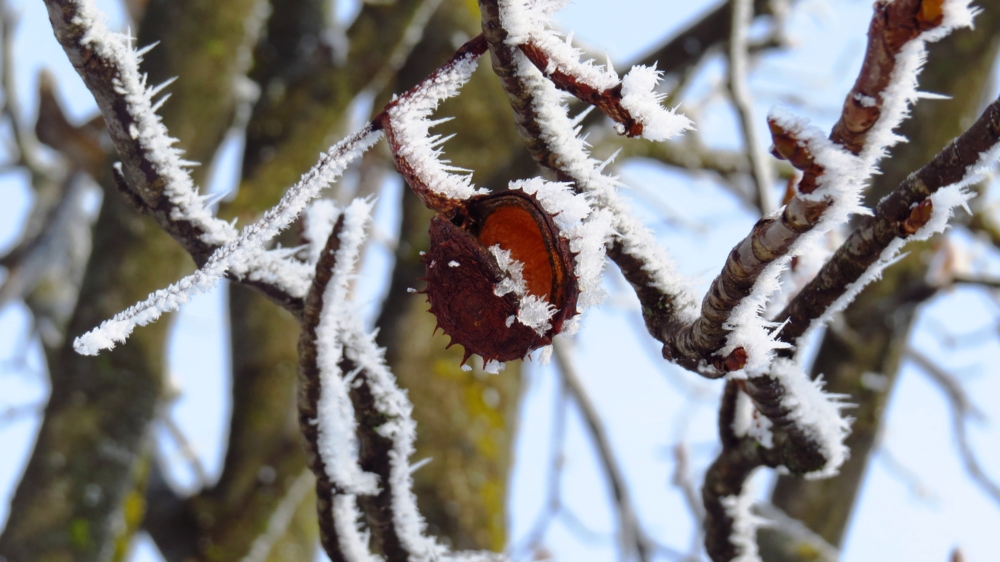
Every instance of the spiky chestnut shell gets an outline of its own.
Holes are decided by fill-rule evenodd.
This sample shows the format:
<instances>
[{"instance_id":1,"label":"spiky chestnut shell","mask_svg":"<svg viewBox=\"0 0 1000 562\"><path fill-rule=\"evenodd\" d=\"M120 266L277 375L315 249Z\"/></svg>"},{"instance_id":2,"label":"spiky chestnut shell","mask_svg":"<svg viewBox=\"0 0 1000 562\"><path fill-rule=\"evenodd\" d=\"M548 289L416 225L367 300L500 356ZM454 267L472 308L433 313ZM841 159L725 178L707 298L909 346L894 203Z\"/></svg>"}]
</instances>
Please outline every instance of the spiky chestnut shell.
<instances>
[{"instance_id":1,"label":"spiky chestnut shell","mask_svg":"<svg viewBox=\"0 0 1000 562\"><path fill-rule=\"evenodd\" d=\"M472 354L479 354L485 360L507 361L522 358L535 349L551 343L551 338L560 332L565 321L575 315L579 289L573 269L573 255L555 223L534 196L519 190L510 191L471 198L458 208L452 220L439 216L432 219L430 229L430 248L425 257L427 286L426 293L439 325L452 340L465 348L465 360ZM497 244L523 265L523 275L528 293L543 298L555 307L549 330L542 334L516 320L520 299L513 293L497 296L494 288L507 276L488 249Z\"/></svg>"}]
</instances>

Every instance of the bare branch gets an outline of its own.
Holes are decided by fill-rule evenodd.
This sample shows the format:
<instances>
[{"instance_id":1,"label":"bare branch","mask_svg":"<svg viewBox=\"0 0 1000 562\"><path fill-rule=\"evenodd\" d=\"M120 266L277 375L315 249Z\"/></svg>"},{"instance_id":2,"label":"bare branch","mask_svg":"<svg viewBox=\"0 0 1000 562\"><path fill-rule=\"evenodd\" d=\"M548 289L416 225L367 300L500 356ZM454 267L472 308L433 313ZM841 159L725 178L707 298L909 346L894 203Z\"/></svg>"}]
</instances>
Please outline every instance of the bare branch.
<instances>
[{"instance_id":1,"label":"bare branch","mask_svg":"<svg viewBox=\"0 0 1000 562\"><path fill-rule=\"evenodd\" d=\"M560 383L556 395L556 403L553 411L552 436L550 454L549 470L546 487L548 494L545 504L524 540L524 546L511 549L515 555L523 550L538 550L542 545L546 531L554 518L562 508L560 497L561 489L560 485L564 462L565 431L568 400L566 390L566 382L564 377L560 377Z\"/></svg>"},{"instance_id":2,"label":"bare branch","mask_svg":"<svg viewBox=\"0 0 1000 562\"><path fill-rule=\"evenodd\" d=\"M761 529L758 535L760 544L762 559L772 559L767 556L775 551L781 552L783 556L782 560L794 560L802 558L802 552L809 552L810 560L817 562L835 562L840 559L840 551L800 521L791 517L779 508L769 503L759 503L754 505L754 512L770 523Z\"/></svg>"},{"instance_id":3,"label":"bare branch","mask_svg":"<svg viewBox=\"0 0 1000 562\"><path fill-rule=\"evenodd\" d=\"M572 361L571 352L567 347L566 342L556 338L553 344L555 357L566 388L579 408L584 421L594 443L606 477L611 488L619 518L619 531L623 549L630 555L633 551L642 562L650 560L651 555L649 542L643 530L629 498L624 476L621 471L597 411L582 385Z\"/></svg>"},{"instance_id":4,"label":"bare branch","mask_svg":"<svg viewBox=\"0 0 1000 562\"><path fill-rule=\"evenodd\" d=\"M953 376L942 369L921 352L911 347L907 351L907 356L915 362L928 377L938 384L947 398L952 410L953 427L957 446L966 469L972 479L1000 506L1000 483L993 479L987 474L976 456L968 437L966 423L969 418L981 417L982 414L978 411L960 384Z\"/></svg>"},{"instance_id":5,"label":"bare branch","mask_svg":"<svg viewBox=\"0 0 1000 562\"><path fill-rule=\"evenodd\" d=\"M34 178L47 175L51 172L46 169L38 155L37 140L29 127L25 127L21 121L21 109L19 104L15 82L14 55L14 36L18 23L19 17L8 4L6 0L0 0L0 48L2 48L2 70L0 74L4 97L2 108L3 115L10 121L15 143L18 153L16 161L20 165L28 169Z\"/></svg>"},{"instance_id":6,"label":"bare branch","mask_svg":"<svg viewBox=\"0 0 1000 562\"><path fill-rule=\"evenodd\" d=\"M306 496L312 487L314 476L309 470L304 470L295 480L277 506L268 522L266 531L254 541L250 551L240 562L267 562L274 546L286 533L298 506L305 500Z\"/></svg>"},{"instance_id":7,"label":"bare branch","mask_svg":"<svg viewBox=\"0 0 1000 562\"><path fill-rule=\"evenodd\" d=\"M699 62L705 54L725 43L731 35L732 13L732 2L727 0L718 3L717 7L652 51L642 57L635 64L651 66L656 65L667 74L684 73ZM759 15L774 15L772 8L776 3L771 0L753 0L752 13Z\"/></svg>"},{"instance_id":8,"label":"bare branch","mask_svg":"<svg viewBox=\"0 0 1000 562\"><path fill-rule=\"evenodd\" d=\"M440 5L442 0L423 0L414 11L405 29L401 34L398 41L393 47L390 55L383 65L367 84L364 89L374 94L381 92L389 82L399 71L404 65L412 51L423 37L424 31L431 17Z\"/></svg>"},{"instance_id":9,"label":"bare branch","mask_svg":"<svg viewBox=\"0 0 1000 562\"><path fill-rule=\"evenodd\" d=\"M614 135L601 136L593 141L595 154L617 154L616 163L633 158L647 158L669 166L680 168L694 173L703 172L716 174L728 182L735 176L752 173L752 165L744 151L733 151L710 148L694 140L695 135L690 134L677 141L657 142L640 142ZM786 162L772 160L771 164L778 178L785 180L795 177L796 170ZM751 197L743 190L734 189L734 194L749 205L754 205Z\"/></svg>"},{"instance_id":10,"label":"bare branch","mask_svg":"<svg viewBox=\"0 0 1000 562\"><path fill-rule=\"evenodd\" d=\"M69 234L73 222L79 215L81 198L84 193L84 184L82 174L72 173L65 177L61 183L58 198L46 214L35 236L19 243L2 261L2 265L7 268L7 274L0 284L0 309L10 302L23 298L32 291L39 280L57 261L56 256L59 248Z\"/></svg>"},{"instance_id":11,"label":"bare branch","mask_svg":"<svg viewBox=\"0 0 1000 562\"><path fill-rule=\"evenodd\" d=\"M168 412L161 420L164 426L177 446L181 455L191 468L195 476L196 484L195 489L201 489L208 485L209 479L203 463L192 445L171 415Z\"/></svg>"},{"instance_id":12,"label":"bare branch","mask_svg":"<svg viewBox=\"0 0 1000 562\"><path fill-rule=\"evenodd\" d=\"M756 203L762 214L767 215L776 207L772 191L773 180L770 165L764 148L754 130L755 119L753 109L753 99L747 81L747 34L753 16L752 9L752 0L731 0L732 20L729 47L729 66L728 70L729 88L733 103L740 117L745 149L752 166L753 175L757 189Z\"/></svg>"},{"instance_id":13,"label":"bare branch","mask_svg":"<svg viewBox=\"0 0 1000 562\"><path fill-rule=\"evenodd\" d=\"M671 478L671 483L680 489L688 506L697 522L703 521L705 516L704 512L704 508L699 499L694 485L692 482L688 473L689 469L689 464L687 448L683 443L677 443L673 448L673 454L675 462L675 466L674 473Z\"/></svg>"}]
</instances>

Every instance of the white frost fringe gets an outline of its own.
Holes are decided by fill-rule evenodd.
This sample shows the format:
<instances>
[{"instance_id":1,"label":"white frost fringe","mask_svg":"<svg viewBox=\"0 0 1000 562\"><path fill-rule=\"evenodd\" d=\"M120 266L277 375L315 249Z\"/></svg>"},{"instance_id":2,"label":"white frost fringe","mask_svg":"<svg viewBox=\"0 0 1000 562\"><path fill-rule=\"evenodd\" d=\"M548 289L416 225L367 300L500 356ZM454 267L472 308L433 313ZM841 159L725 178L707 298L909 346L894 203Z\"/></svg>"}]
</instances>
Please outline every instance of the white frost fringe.
<instances>
[{"instance_id":1,"label":"white frost fringe","mask_svg":"<svg viewBox=\"0 0 1000 562\"><path fill-rule=\"evenodd\" d=\"M505 42L513 47L531 42L548 56L549 61L547 73L559 70L575 77L583 83L601 92L622 85L622 106L639 122L643 124L642 137L654 141L668 140L691 128L692 124L688 118L660 105L663 96L654 92L661 75L654 67L634 66L624 79L620 79L609 59L604 66L594 64L592 60L581 61L584 52L572 46L572 34L564 38L553 29L552 15L568 4L568 0L500 0L498 4L500 22L509 34ZM624 128L620 124L615 126L619 134L624 133Z\"/></svg>"},{"instance_id":2,"label":"white frost fringe","mask_svg":"<svg viewBox=\"0 0 1000 562\"><path fill-rule=\"evenodd\" d=\"M349 390L354 374L343 375L340 371L339 364L343 358L342 351L344 316L357 313L342 304L348 301L352 276L365 237L364 229L373 205L369 201L359 199L354 201L344 212L343 229L339 236L340 242L331 276L323 295L323 307L316 329L317 362L320 378L320 395L317 407L318 417L318 451L324 462L327 474L333 483L349 494L373 494L378 492L377 475L364 472L358 463L358 448L354 410L349 395Z\"/></svg>"},{"instance_id":3,"label":"white frost fringe","mask_svg":"<svg viewBox=\"0 0 1000 562\"><path fill-rule=\"evenodd\" d=\"M376 474L362 472L359 464L354 410L348 392L355 377L364 377L374 399L376 409L389 420L376 431L392 441L390 480L393 496L393 522L403 544L413 560L500 561L504 557L493 553L450 553L447 548L425 534L425 523L418 510L412 487L410 457L414 451L416 425L412 418L412 405L384 363L384 351L375 343L373 334L368 333L348 296L350 280L364 237L364 228L370 218L371 206L367 201L357 200L344 211L344 223L334 270L324 293L323 308L317 328L318 364L321 375L321 406L318 411L321 437L320 452L328 473L335 484L356 494L377 494L379 487ZM342 537L341 546L351 561L376 560L367 550L367 543L358 527L359 516L354 495L346 494L335 498L335 520ZM355 373L340 372L339 363L344 356L357 366Z\"/></svg>"},{"instance_id":4,"label":"white frost fringe","mask_svg":"<svg viewBox=\"0 0 1000 562\"><path fill-rule=\"evenodd\" d=\"M730 330L725 347L718 352L723 357L741 346L748 351L747 373L765 370L774 357L776 350L788 346L776 340L775 324L761 317L765 307L780 287L780 279L792 257L828 253L822 242L829 232L845 223L850 214L871 214L861 203L863 191L869 178L878 171L878 164L890 148L905 139L892 131L908 116L911 104L920 97L917 87L917 78L926 60L926 43L942 39L956 29L971 26L976 11L969 7L970 0L947 0L943 6L944 18L941 25L920 35L906 44L897 57L889 84L882 93L882 110L878 119L868 132L866 145L858 156L854 156L841 147L832 143L822 131L778 106L768 116L796 135L808 148L824 171L816 191L810 194L798 193L796 197L811 200L828 200L832 202L815 227L796 241L784 257L767 266L761 274L748 297L735 308L725 327Z\"/></svg>"},{"instance_id":5,"label":"white frost fringe","mask_svg":"<svg viewBox=\"0 0 1000 562\"><path fill-rule=\"evenodd\" d=\"M144 160L149 162L158 176L164 179L163 193L172 206L170 218L176 221L187 221L202 232L198 239L212 247L232 243L239 235L233 225L214 216L210 208L213 196L201 196L186 168L195 164L182 159L183 151L175 147L176 139L172 138L156 112L169 97L168 93L157 101L153 101L173 80L151 88L147 87L146 77L139 69L144 51L132 49L132 36L108 32L100 13L90 0L77 0L79 16L75 23L88 29L81 42L82 46L113 62L117 70L112 84L125 103L125 111L135 120L128 132L141 148ZM282 252L274 252L260 248L245 254L242 261L230 264L230 271L238 277L270 283L280 287L294 297L305 296L311 281L311 270ZM258 12L253 17L261 17Z\"/></svg>"},{"instance_id":6,"label":"white frost fringe","mask_svg":"<svg viewBox=\"0 0 1000 562\"><path fill-rule=\"evenodd\" d=\"M767 520L759 517L752 513L751 508L753 504L753 495L750 485L746 482L742 493L738 495L726 496L719 499L728 516L733 519L733 531L729 538L730 543L736 548L737 555L732 562L760 562L760 557L758 551L756 536L757 529L766 524Z\"/></svg>"},{"instance_id":7,"label":"white frost fringe","mask_svg":"<svg viewBox=\"0 0 1000 562\"><path fill-rule=\"evenodd\" d=\"M846 406L842 401L843 396L826 394L822 389L822 379L812 381L803 369L805 346L800 346L795 359L775 359L769 369L763 368L751 373L755 375L767 374L780 380L787 393L783 405L791 410L790 416L798 426L807 429L820 446L828 463L820 470L809 474L808 478L820 478L834 475L849 453L844 441L849 432L850 419L842 417L841 410ZM967 201L974 195L967 188L981 180L992 165L1000 159L1000 144L981 155L978 162L968 168L964 178L958 183L939 189L928 198L932 204L931 219L914 234L904 239L898 237L884 250L878 260L856 281L814 322L800 339L805 342L815 330L826 325L833 316L847 307L865 286L879 278L884 270L898 259L900 250L910 241L925 240L947 229L949 220L957 208L962 207L968 212ZM750 432L749 422L741 418L737 421L745 434Z\"/></svg>"},{"instance_id":8,"label":"white frost fringe","mask_svg":"<svg viewBox=\"0 0 1000 562\"><path fill-rule=\"evenodd\" d=\"M430 190L452 199L465 199L490 192L485 188L476 188L472 183L470 174L458 174L467 171L451 166L442 158L441 145L449 139L430 134L428 129L446 120L431 120L430 116L442 101L455 95L471 76L476 67L477 57L470 54L424 85L402 97L388 112L393 131L399 144L398 154L412 166L416 175L424 181ZM569 185L533 178L510 182L509 189L520 189L535 196L553 218L561 233L570 242L570 249L577 254L574 266L580 289L578 307L581 312L604 299L601 284L605 241L609 238L611 217L603 210L592 211L587 197L573 193ZM522 303L517 319L540 333L547 331L552 314L547 303L540 299L518 293ZM572 331L577 324L570 320L562 331ZM561 102L557 96L554 108L559 112ZM501 294L508 292L504 287L497 287ZM539 75L540 81L549 82Z\"/></svg>"},{"instance_id":9,"label":"white frost fringe","mask_svg":"<svg viewBox=\"0 0 1000 562\"><path fill-rule=\"evenodd\" d=\"M469 53L465 57L438 74L433 79L401 97L395 105L388 110L389 119L399 144L397 154L412 165L415 174L426 182L429 189L451 199L463 200L476 195L488 193L488 189L483 188L477 189L473 186L470 171L448 165L440 159L442 153L440 146L451 138L428 134L430 128L450 119L431 121L429 117L442 101L455 96L473 74L478 62L478 56Z\"/></svg>"},{"instance_id":10,"label":"white frost fringe","mask_svg":"<svg viewBox=\"0 0 1000 562\"><path fill-rule=\"evenodd\" d=\"M567 0L499 0L500 21L508 33L507 44L515 47L514 60L519 76L534 98L533 108L544 139L557 158L558 164L587 196L594 211L570 231L571 250L578 252L577 265L581 293L578 305L581 312L601 302L605 296L600 284L605 248L614 238L620 241L626 253L640 260L652 280L651 285L664 293L678 295L679 317L690 321L697 317L697 307L689 282L678 273L671 259L656 242L653 233L630 213L628 206L617 195L618 179L601 173L609 162L599 162L591 158L585 142L579 136L580 117L571 120L565 102L566 94L558 90L516 47L530 41L544 50L550 59L549 72L557 68L575 76L596 89L603 90L619 85L619 79L610 62L605 66L594 65L592 61L580 62L581 52L571 45L571 36L563 40L551 27L552 14L567 4ZM660 78L654 69L635 67L622 82L625 98L622 103L644 126L644 136L653 140L664 140L678 135L693 126L687 118L659 105L660 98L651 91ZM576 319L571 319L563 331L570 334L576 330Z\"/></svg>"},{"instance_id":11,"label":"white frost fringe","mask_svg":"<svg viewBox=\"0 0 1000 562\"><path fill-rule=\"evenodd\" d=\"M816 471L806 474L806 478L824 478L835 475L850 453L844 442L850 431L850 425L853 419L842 415L842 410L849 405L843 402L844 395L830 394L823 390L824 381L821 376L814 381L805 373L800 364L791 359L777 358L770 368L770 376L777 379L786 392L781 405L789 409L788 418L794 422L795 426L807 433L818 446L827 462L823 467Z\"/></svg>"},{"instance_id":12,"label":"white frost fringe","mask_svg":"<svg viewBox=\"0 0 1000 562\"><path fill-rule=\"evenodd\" d=\"M424 85L402 97L388 112L393 131L399 144L398 154L412 166L416 175L424 181L430 190L452 199L465 199L490 192L485 188L476 188L472 183L470 174L459 174L467 171L450 165L442 156L441 146L450 138L430 134L428 129L447 120L431 120L430 116L442 101L455 95L471 76L476 67L477 57L470 54ZM601 287L605 240L609 237L610 218L605 211L592 211L586 196L573 193L569 185L536 178L516 180L509 184L510 189L520 189L535 196L551 216L576 255L574 267L580 290L578 306L580 312L604 299ZM517 319L542 334L549 330L552 313L546 301L519 292L522 303ZM577 324L570 320L562 331L572 331ZM503 295L508 291L502 286L497 288ZM496 366L490 364L489 371L497 370Z\"/></svg>"},{"instance_id":13,"label":"white frost fringe","mask_svg":"<svg viewBox=\"0 0 1000 562\"><path fill-rule=\"evenodd\" d=\"M187 169L192 163L184 161L156 111L166 98L154 103L154 99L170 82L151 88L146 87L146 77L139 70L143 52L133 49L131 36L109 32L92 0L76 0L78 15L74 23L87 28L80 45L113 63L118 71L112 84L125 102L125 109L135 122L128 132L143 150L143 157L165 181L164 194L173 207L170 219L189 222L202 231L200 241L219 247L200 270L117 315L74 341L74 348L78 353L92 355L125 341L135 327L154 321L165 312L174 311L192 296L210 289L229 271L240 277L277 284L294 296L304 296L311 278L311 271L290 259L287 252L265 250L262 244L293 221L307 201L315 197L321 189L339 177L346 165L374 143L381 136L367 128L334 146L298 184L286 193L280 203L255 224L249 226L238 236L233 225L214 216L206 203L209 198L200 195Z\"/></svg>"},{"instance_id":14,"label":"white frost fringe","mask_svg":"<svg viewBox=\"0 0 1000 562\"><path fill-rule=\"evenodd\" d=\"M621 183L615 178L601 173L609 162L598 162L590 157L586 144L580 137L579 119L569 119L564 101L566 96L558 89L518 50L515 54L515 64L524 85L532 91L537 122L541 129L543 138L556 156L559 167L568 174L585 194L595 210L569 234L571 250L582 253L577 258L581 294L578 306L581 311L600 303L605 296L599 282L606 244L615 239L620 240L626 253L642 261L644 270L652 277L652 286L668 294L682 295L679 307L682 318L693 319L697 317L697 308L688 281L681 276L670 258L656 242L653 233L644 225L632 216L627 204L618 197L617 190ZM563 332L572 333L573 327L571 323Z\"/></svg>"},{"instance_id":15,"label":"white frost fringe","mask_svg":"<svg viewBox=\"0 0 1000 562\"><path fill-rule=\"evenodd\" d=\"M113 348L117 343L124 342L136 326L145 325L156 320L164 313L176 310L194 295L207 291L223 278L227 270L244 268L249 260L261 254L264 243L293 222L308 202L318 196L321 190L338 179L350 162L356 159L381 138L381 131L373 131L369 125L335 145L322 155L319 162L294 186L289 189L276 206L267 211L259 221L244 228L240 236L216 250L201 269L165 289L156 291L145 300L116 315L74 341L74 350L83 355L96 355L100 350Z\"/></svg>"},{"instance_id":16,"label":"white frost fringe","mask_svg":"<svg viewBox=\"0 0 1000 562\"><path fill-rule=\"evenodd\" d=\"M843 294L811 325L801 338L804 341L811 337L812 333L828 324L834 315L845 309L861 291L867 285L880 278L885 268L899 259L901 250L908 242L925 240L936 234L944 232L949 226L948 222L959 206L971 215L967 203L975 194L967 188L982 181L989 171L1000 159L1000 144L981 154L978 162L967 169L964 178L957 183L939 189L928 198L932 204L932 214L927 223L916 232L905 239L897 238L890 243L878 258L858 280L851 284Z\"/></svg>"},{"instance_id":17,"label":"white frost fringe","mask_svg":"<svg viewBox=\"0 0 1000 562\"><path fill-rule=\"evenodd\" d=\"M111 61L116 65L118 72L113 81L114 88L125 103L125 110L135 121L128 132L143 150L143 158L151 164L155 172L165 180L164 193L173 206L172 219L189 221L204 231L201 240L210 245L225 244L236 237L236 231L230 224L215 217L206 205L206 197L200 196L186 168L194 164L181 159L183 151L173 145L178 141L171 137L156 112L169 95L154 103L153 99L173 80L152 88L147 87L146 76L138 70L145 50L137 52L132 46L133 38L129 35L110 32L105 25L103 16L91 0L76 0L78 15L74 23L88 28L81 41L82 46Z\"/></svg>"}]
</instances>

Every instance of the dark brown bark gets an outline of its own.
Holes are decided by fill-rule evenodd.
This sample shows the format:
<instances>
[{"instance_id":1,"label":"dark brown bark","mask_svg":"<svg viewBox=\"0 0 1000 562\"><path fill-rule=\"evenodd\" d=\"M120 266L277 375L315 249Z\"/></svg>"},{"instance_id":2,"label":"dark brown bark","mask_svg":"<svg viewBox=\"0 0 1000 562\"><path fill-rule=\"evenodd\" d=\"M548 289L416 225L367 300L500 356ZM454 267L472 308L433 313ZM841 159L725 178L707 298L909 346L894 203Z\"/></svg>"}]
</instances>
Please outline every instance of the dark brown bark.
<instances>
[{"instance_id":1,"label":"dark brown bark","mask_svg":"<svg viewBox=\"0 0 1000 562\"><path fill-rule=\"evenodd\" d=\"M792 163L804 171L795 194L776 217L765 217L756 224L749 235L734 247L722 271L712 284L701 306L701 317L692 324L676 329L671 322L663 322L669 331L653 335L664 342L664 357L706 376L721 376L727 369L744 367L741 361L721 360L717 353L724 346L729 330L725 328L731 313L751 292L758 278L770 264L785 256L800 237L815 228L832 202L829 198L817 199L799 195L814 192L825 170L812 162L811 156L790 149L798 148L794 139L786 139L783 132L772 123L777 154L785 158L796 158ZM868 133L881 115L884 91L896 66L896 57L906 43L914 39L922 32L942 25L941 17L928 19L923 0L901 0L890 4L878 3L871 21L865 58L856 83L847 96L840 117L829 138L856 156L865 148ZM875 99L874 104L864 104L861 99Z\"/></svg>"},{"instance_id":2,"label":"dark brown bark","mask_svg":"<svg viewBox=\"0 0 1000 562\"><path fill-rule=\"evenodd\" d=\"M780 477L771 501L793 517L799 519L833 545L841 544L884 416L885 407L898 371L901 354L919 303L933 294L925 279L925 245L907 247L910 256L887 270L883 279L862 292L844 314L844 329L827 330L812 372L824 374L828 391L849 395L848 401L859 406L850 412L856 419L847 442L852 454L835 479L816 481ZM932 158L942 146L971 124L980 107L1000 40L1000 11L992 4L982 3L983 13L977 18L975 30L964 30L930 47L930 59L920 81L920 90L948 94L952 100L921 101L900 131L912 141L898 147L885 163L868 196L868 202L873 205L904 180L909 173ZM869 388L862 384L862 376L870 371L889 377L885 388ZM770 552L769 541L782 540L764 529L760 543L765 556Z\"/></svg>"}]
</instances>

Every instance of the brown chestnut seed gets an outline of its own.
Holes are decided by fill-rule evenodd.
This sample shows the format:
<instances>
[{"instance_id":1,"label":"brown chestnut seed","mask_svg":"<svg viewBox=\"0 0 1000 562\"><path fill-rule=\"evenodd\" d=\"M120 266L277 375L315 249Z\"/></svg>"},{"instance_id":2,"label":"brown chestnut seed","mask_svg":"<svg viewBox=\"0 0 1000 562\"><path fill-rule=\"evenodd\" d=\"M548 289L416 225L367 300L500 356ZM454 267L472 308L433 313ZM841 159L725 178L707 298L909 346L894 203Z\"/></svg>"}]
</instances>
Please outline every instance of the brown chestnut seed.
<instances>
[{"instance_id":1,"label":"brown chestnut seed","mask_svg":"<svg viewBox=\"0 0 1000 562\"><path fill-rule=\"evenodd\" d=\"M487 360L505 361L522 358L531 351L550 343L553 336L561 331L564 321L575 314L579 289L572 269L573 257L566 242L552 220L533 196L517 189L507 192L471 198L458 208L452 221L438 216L432 220L430 230L430 248L425 258L427 269L427 296L440 327L457 343L465 346L465 359L475 352ZM527 293L544 299L556 308L548 332L540 334L516 320L519 304L517 295L510 293L497 297L494 292L496 285L506 277L489 248L495 245L510 252L513 259L521 262Z\"/></svg>"}]
</instances>

